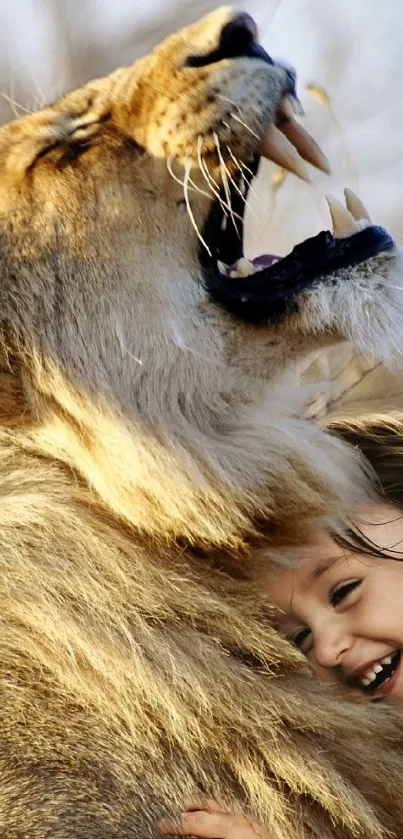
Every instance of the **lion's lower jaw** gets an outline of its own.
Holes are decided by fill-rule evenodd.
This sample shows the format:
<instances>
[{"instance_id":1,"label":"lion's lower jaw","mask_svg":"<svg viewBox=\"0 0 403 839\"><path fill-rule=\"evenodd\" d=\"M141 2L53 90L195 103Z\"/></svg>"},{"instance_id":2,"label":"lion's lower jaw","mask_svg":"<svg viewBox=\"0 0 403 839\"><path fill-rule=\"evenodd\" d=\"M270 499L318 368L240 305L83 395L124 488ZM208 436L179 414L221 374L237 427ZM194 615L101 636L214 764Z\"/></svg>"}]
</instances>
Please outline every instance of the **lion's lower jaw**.
<instances>
[{"instance_id":1,"label":"lion's lower jaw","mask_svg":"<svg viewBox=\"0 0 403 839\"><path fill-rule=\"evenodd\" d=\"M347 338L361 351L367 354L372 353L377 360L392 366L403 358L403 335L401 329L403 318L403 253L396 249L381 254L355 267L337 272L332 278L332 282L323 282L315 285L303 294L300 305L302 327L306 332L320 335L325 330L333 329L336 333Z\"/></svg>"}]
</instances>

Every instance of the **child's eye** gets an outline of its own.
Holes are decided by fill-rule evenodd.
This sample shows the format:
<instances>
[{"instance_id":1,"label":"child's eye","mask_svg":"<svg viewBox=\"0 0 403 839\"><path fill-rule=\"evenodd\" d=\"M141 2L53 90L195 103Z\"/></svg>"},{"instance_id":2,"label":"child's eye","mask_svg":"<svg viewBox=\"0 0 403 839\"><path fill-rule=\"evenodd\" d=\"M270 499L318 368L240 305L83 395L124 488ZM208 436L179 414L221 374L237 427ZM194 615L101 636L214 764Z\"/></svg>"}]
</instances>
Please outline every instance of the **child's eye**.
<instances>
[{"instance_id":1,"label":"child's eye","mask_svg":"<svg viewBox=\"0 0 403 839\"><path fill-rule=\"evenodd\" d=\"M342 602L347 596L361 584L362 580L361 579L344 582L335 587L332 591L330 597L330 601L332 606L336 606Z\"/></svg>"},{"instance_id":2,"label":"child's eye","mask_svg":"<svg viewBox=\"0 0 403 839\"><path fill-rule=\"evenodd\" d=\"M299 630L293 635L291 639L292 643L298 647L302 652L305 652L304 647L306 648L306 643L307 639L311 636L311 632L309 628L304 628Z\"/></svg>"}]
</instances>

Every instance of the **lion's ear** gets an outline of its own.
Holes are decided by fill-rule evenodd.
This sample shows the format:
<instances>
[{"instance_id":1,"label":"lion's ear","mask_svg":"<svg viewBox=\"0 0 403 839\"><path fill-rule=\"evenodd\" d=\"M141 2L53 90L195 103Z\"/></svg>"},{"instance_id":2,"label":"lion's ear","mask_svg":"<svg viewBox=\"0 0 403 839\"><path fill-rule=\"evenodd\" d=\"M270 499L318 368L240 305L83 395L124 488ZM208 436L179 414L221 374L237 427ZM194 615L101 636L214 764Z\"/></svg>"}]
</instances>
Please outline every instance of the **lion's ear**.
<instances>
[{"instance_id":1,"label":"lion's ear","mask_svg":"<svg viewBox=\"0 0 403 839\"><path fill-rule=\"evenodd\" d=\"M54 106L27 115L3 127L0 132L0 154L4 159L6 172L17 178L22 177L32 166L37 158L56 146L65 144L72 145L89 142L97 133L100 125L108 118L108 104L105 97L94 87L89 87L71 93L56 102Z\"/></svg>"}]
</instances>

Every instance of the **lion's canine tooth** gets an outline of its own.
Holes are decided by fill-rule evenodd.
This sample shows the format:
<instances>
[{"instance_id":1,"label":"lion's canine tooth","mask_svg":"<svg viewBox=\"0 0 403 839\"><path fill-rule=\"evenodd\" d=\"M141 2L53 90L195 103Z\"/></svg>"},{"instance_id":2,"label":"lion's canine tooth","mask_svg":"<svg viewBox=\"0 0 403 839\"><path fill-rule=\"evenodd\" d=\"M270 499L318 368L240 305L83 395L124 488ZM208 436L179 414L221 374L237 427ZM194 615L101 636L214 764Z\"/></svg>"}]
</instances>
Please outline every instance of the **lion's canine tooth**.
<instances>
[{"instance_id":1,"label":"lion's canine tooth","mask_svg":"<svg viewBox=\"0 0 403 839\"><path fill-rule=\"evenodd\" d=\"M365 220L371 224L372 222L370 215L368 211L365 206L357 195L351 189L347 188L344 191L347 207L350 212L356 221L360 221Z\"/></svg>"},{"instance_id":2,"label":"lion's canine tooth","mask_svg":"<svg viewBox=\"0 0 403 839\"><path fill-rule=\"evenodd\" d=\"M283 132L296 148L301 156L305 160L328 175L331 171L329 161L321 149L312 136L300 123L293 119L283 124L281 128Z\"/></svg>"},{"instance_id":3,"label":"lion's canine tooth","mask_svg":"<svg viewBox=\"0 0 403 839\"><path fill-rule=\"evenodd\" d=\"M295 109L293 105L293 101L289 96L285 96L282 100L279 107L279 113L287 120L293 120L295 113Z\"/></svg>"},{"instance_id":4,"label":"lion's canine tooth","mask_svg":"<svg viewBox=\"0 0 403 839\"><path fill-rule=\"evenodd\" d=\"M326 198L329 208L333 225L333 233L335 238L346 238L354 234L357 230L355 220L351 214L342 203L329 194Z\"/></svg>"},{"instance_id":5,"label":"lion's canine tooth","mask_svg":"<svg viewBox=\"0 0 403 839\"><path fill-rule=\"evenodd\" d=\"M298 176L303 180L310 181L309 173L305 164L296 149L283 133L275 126L271 124L261 141L260 148L260 152L263 156Z\"/></svg>"},{"instance_id":6,"label":"lion's canine tooth","mask_svg":"<svg viewBox=\"0 0 403 839\"><path fill-rule=\"evenodd\" d=\"M295 107L290 97L286 95L280 103L279 114L285 118L284 122L278 126L279 128L296 149L302 158L316 167L328 174L330 173L330 164L322 150L310 134L295 118Z\"/></svg>"},{"instance_id":7,"label":"lion's canine tooth","mask_svg":"<svg viewBox=\"0 0 403 839\"><path fill-rule=\"evenodd\" d=\"M309 163L327 174L331 172L329 162L322 150L308 131L294 117L287 99L284 99L281 104L280 111L286 118L284 122L278 127L297 150L300 156Z\"/></svg>"}]
</instances>

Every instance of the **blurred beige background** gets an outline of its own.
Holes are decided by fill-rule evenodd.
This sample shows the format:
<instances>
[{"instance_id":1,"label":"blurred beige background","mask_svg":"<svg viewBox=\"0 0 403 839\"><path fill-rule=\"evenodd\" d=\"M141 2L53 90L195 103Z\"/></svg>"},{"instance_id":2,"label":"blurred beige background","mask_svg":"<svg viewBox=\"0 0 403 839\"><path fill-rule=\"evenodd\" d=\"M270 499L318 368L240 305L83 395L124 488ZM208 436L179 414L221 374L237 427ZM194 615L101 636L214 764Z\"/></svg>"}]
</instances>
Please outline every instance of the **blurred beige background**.
<instances>
[{"instance_id":1,"label":"blurred beige background","mask_svg":"<svg viewBox=\"0 0 403 839\"><path fill-rule=\"evenodd\" d=\"M340 199L344 185L354 188L367 205L375 221L384 225L403 244L403 98L401 89L403 77L403 0L246 0L240 5L252 14L260 24L261 40L271 55L286 59L298 67L299 93L306 112L305 124L322 146L333 167L330 178L312 170L312 183L308 185L289 175L278 187L274 167L264 163L251 205L259 219L248 217L248 247L253 254L266 250L284 255L298 241L330 225L323 193L330 191ZM128 64L148 50L168 32L223 4L205 1L143 0L28 0L0 1L0 123L38 106L92 76L105 74L120 64ZM363 407L403 405L401 375L386 375L368 359L352 359L351 349L344 346L319 362L324 384L314 408L317 414L349 403L357 411Z\"/></svg>"}]
</instances>

